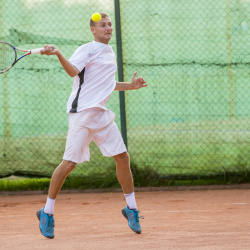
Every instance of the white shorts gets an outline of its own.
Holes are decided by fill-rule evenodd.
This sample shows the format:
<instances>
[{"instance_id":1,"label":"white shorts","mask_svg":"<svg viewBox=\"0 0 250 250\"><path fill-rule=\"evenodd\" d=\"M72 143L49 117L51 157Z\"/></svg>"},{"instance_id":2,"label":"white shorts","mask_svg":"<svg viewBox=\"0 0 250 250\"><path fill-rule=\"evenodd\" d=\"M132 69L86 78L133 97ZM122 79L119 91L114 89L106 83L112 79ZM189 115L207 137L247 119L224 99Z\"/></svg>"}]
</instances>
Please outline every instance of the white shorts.
<instances>
[{"instance_id":1,"label":"white shorts","mask_svg":"<svg viewBox=\"0 0 250 250\"><path fill-rule=\"evenodd\" d=\"M64 154L63 159L77 163L81 163L85 161L89 161L90 157L89 146L92 141L93 140L100 150L104 156L109 157L114 156L127 151L126 147L118 127L114 121L116 115L110 110L106 110L99 108L91 108L78 113L69 113L69 128L67 137L66 146Z\"/></svg>"}]
</instances>

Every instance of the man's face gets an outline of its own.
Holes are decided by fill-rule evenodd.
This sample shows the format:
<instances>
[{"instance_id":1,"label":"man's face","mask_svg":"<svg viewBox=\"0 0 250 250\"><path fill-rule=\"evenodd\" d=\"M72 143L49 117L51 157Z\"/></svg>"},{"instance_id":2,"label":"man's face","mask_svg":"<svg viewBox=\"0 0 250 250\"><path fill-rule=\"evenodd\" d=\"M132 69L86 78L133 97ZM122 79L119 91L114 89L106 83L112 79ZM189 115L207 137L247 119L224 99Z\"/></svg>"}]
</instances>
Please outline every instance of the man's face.
<instances>
[{"instance_id":1,"label":"man's face","mask_svg":"<svg viewBox=\"0 0 250 250\"><path fill-rule=\"evenodd\" d=\"M108 44L108 43L112 36L113 27L112 26L111 20L108 18L102 18L100 21L95 23L95 26L93 26L92 25L91 30L94 36L95 40L95 41L103 43Z\"/></svg>"}]
</instances>

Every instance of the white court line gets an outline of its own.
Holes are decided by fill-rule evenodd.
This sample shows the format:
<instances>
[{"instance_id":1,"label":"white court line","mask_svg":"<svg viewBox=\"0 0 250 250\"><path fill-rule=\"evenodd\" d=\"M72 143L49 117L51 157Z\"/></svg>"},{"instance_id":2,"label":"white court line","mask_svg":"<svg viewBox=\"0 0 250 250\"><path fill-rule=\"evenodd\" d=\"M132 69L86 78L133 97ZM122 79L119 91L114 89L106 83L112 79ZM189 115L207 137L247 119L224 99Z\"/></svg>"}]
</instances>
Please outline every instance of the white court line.
<instances>
[{"instance_id":1,"label":"white court line","mask_svg":"<svg viewBox=\"0 0 250 250\"><path fill-rule=\"evenodd\" d=\"M75 213L69 214L68 212L67 216L83 215L104 215L113 214L111 213ZM15 215L0 215L0 218L4 218L8 217L9 218L24 217L30 217L30 215L22 214L21 215L17 214ZM57 213L56 216L61 216L65 214L63 214Z\"/></svg>"},{"instance_id":2,"label":"white court line","mask_svg":"<svg viewBox=\"0 0 250 250\"><path fill-rule=\"evenodd\" d=\"M244 205L249 203L231 203L234 205Z\"/></svg>"},{"instance_id":3,"label":"white court line","mask_svg":"<svg viewBox=\"0 0 250 250\"><path fill-rule=\"evenodd\" d=\"M84 215L82 214L87 215L91 215L89 214L93 215L91 214L98 215L102 215L113 214L111 213L72 213L68 215ZM61 215L63 214L58 214Z\"/></svg>"},{"instance_id":4,"label":"white court line","mask_svg":"<svg viewBox=\"0 0 250 250\"><path fill-rule=\"evenodd\" d=\"M141 212L145 213L143 212L151 213L155 213L157 212L162 213L166 212L167 213L187 213L202 212L212 212L225 211L221 209L219 210L184 210L176 211L178 210L174 211L146 211L144 210Z\"/></svg>"},{"instance_id":5,"label":"white court line","mask_svg":"<svg viewBox=\"0 0 250 250\"><path fill-rule=\"evenodd\" d=\"M219 209L215 210L177 210L155 211L150 211L144 210L141 212L146 213L184 213L207 212L216 212L225 211L222 209ZM70 216L85 215L102 215L113 214L111 213L73 213L69 214L66 214ZM15 215L0 215L0 218L6 218L6 217L10 218L14 218L18 216L21 217L26 217L29 215L23 215L25 214L18 215L19 214ZM233 203L231 204L238 205L244 205L249 203ZM60 216L64 214L57 213L56 216Z\"/></svg>"}]
</instances>

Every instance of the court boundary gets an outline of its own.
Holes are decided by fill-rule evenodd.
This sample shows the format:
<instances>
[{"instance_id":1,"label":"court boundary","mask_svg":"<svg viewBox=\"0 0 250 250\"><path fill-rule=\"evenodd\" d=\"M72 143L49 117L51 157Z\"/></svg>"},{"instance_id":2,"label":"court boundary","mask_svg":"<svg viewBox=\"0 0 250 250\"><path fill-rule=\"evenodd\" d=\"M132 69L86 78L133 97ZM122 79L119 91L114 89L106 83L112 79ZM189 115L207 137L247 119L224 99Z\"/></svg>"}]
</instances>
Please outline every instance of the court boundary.
<instances>
[{"instance_id":1,"label":"court boundary","mask_svg":"<svg viewBox=\"0 0 250 250\"><path fill-rule=\"evenodd\" d=\"M135 192L140 192L171 191L182 191L203 190L211 190L242 189L250 189L250 183L246 183L244 184L220 185L216 185L184 186L162 187L135 187ZM122 192L122 188L105 188L103 189L68 189L62 190L61 189L60 194L86 193L113 193ZM30 190L28 191L0 191L0 196L6 196L25 195L35 195L46 194L49 192L46 190Z\"/></svg>"}]
</instances>

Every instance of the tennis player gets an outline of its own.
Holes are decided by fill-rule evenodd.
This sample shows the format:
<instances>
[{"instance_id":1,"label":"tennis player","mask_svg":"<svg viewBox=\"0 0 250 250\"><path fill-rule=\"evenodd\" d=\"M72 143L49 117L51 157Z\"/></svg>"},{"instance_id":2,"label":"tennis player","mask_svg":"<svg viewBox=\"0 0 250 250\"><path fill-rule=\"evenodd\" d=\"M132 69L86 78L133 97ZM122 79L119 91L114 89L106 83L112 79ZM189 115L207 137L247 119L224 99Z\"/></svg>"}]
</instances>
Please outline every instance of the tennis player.
<instances>
[{"instance_id":1,"label":"tennis player","mask_svg":"<svg viewBox=\"0 0 250 250\"><path fill-rule=\"evenodd\" d=\"M64 155L61 163L55 170L52 176L46 204L45 207L37 212L37 216L40 222L40 230L43 235L48 238L54 238L54 207L56 198L66 178L76 165L90 159L89 144L93 140L105 157L113 157L116 162L117 176L118 180L122 187L126 199L127 205L121 212L127 220L130 228L135 232L141 234L141 227L139 221L139 211L135 200L133 178L131 173L129 156L118 127L114 121L115 115L111 110L106 109L106 104L112 92L115 90L121 91L139 89L147 86L143 77L136 77L137 71L133 74L131 82L116 82L115 75L117 68L115 54L112 49L108 44L112 36L113 27L109 15L101 12L101 20L97 22L90 20L90 28L94 37L94 41L83 45L78 48L68 61L57 47L50 45L45 45L43 55L56 55L65 70L74 80L72 91L67 103L67 113L69 113L69 127Z\"/></svg>"}]
</instances>

